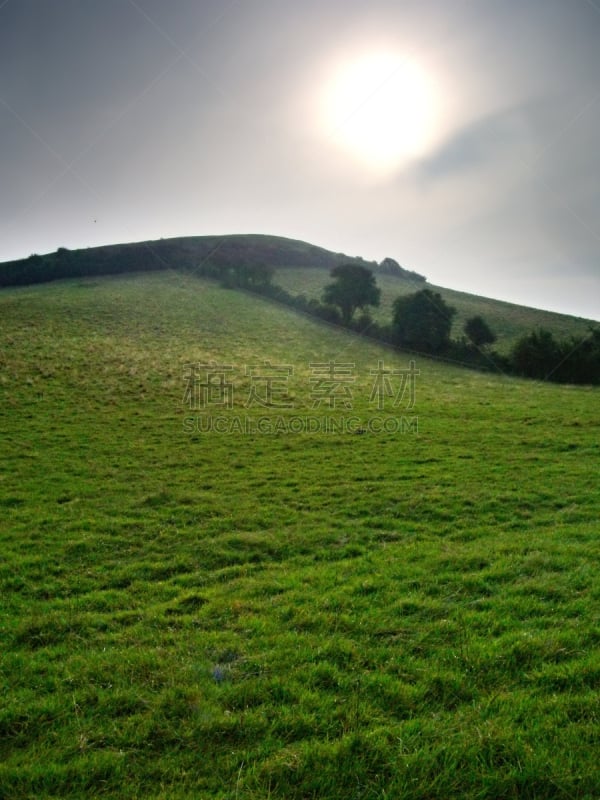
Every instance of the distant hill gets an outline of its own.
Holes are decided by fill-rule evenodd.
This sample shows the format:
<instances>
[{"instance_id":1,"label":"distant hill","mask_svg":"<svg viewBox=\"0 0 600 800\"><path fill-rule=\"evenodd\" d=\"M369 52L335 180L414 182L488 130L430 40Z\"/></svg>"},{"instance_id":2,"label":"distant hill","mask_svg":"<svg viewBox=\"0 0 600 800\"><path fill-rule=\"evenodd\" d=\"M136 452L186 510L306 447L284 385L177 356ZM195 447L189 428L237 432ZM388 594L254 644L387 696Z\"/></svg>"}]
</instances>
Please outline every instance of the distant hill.
<instances>
[{"instance_id":1,"label":"distant hill","mask_svg":"<svg viewBox=\"0 0 600 800\"><path fill-rule=\"evenodd\" d=\"M387 259L379 265L375 262L368 262L361 258L334 252L302 241L266 235L228 235L222 236L182 237L72 250L60 248L55 252L43 255L33 254L29 258L0 263L0 286L23 285L51 281L59 279L167 269L194 269L208 261L222 267L244 264L248 265L265 264L276 269L300 267L329 270L342 263L360 263L375 271L424 282L424 277L403 268L391 259Z\"/></svg>"}]
</instances>

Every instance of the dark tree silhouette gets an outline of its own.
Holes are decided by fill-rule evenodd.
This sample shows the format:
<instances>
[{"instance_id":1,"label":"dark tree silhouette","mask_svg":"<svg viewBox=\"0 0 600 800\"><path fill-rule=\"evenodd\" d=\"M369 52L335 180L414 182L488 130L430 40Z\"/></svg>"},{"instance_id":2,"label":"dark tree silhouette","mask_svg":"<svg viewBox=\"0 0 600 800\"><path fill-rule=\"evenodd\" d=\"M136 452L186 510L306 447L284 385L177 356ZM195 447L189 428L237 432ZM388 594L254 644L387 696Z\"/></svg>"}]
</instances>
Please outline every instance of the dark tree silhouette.
<instances>
[{"instance_id":1,"label":"dark tree silhouette","mask_svg":"<svg viewBox=\"0 0 600 800\"><path fill-rule=\"evenodd\" d=\"M424 289L414 294L398 297L395 301L393 307L393 327L395 339L399 345L426 352L438 353L444 350L449 344L452 319L456 312L454 308L448 305L439 294L429 289Z\"/></svg>"},{"instance_id":2,"label":"dark tree silhouette","mask_svg":"<svg viewBox=\"0 0 600 800\"><path fill-rule=\"evenodd\" d=\"M600 384L600 329L591 329L586 337L574 337L564 340L556 340L550 331L540 329L520 338L515 345L511 354L512 369L519 374L527 377L564 383L590 384L595 385Z\"/></svg>"},{"instance_id":3,"label":"dark tree silhouette","mask_svg":"<svg viewBox=\"0 0 600 800\"><path fill-rule=\"evenodd\" d=\"M246 264L226 265L220 269L221 282L224 287L229 288L244 288L257 291L263 291L272 285L272 278L274 273L274 269L266 264L257 263L255 264Z\"/></svg>"},{"instance_id":4,"label":"dark tree silhouette","mask_svg":"<svg viewBox=\"0 0 600 800\"><path fill-rule=\"evenodd\" d=\"M371 270L363 266L352 264L343 264L333 268L330 274L335 281L325 287L322 298L324 303L336 306L340 309L343 323L349 325L357 308L363 308L368 305L378 306L380 302L380 290L377 286L375 278Z\"/></svg>"},{"instance_id":5,"label":"dark tree silhouette","mask_svg":"<svg viewBox=\"0 0 600 800\"><path fill-rule=\"evenodd\" d=\"M482 347L488 344L493 344L497 339L496 335L490 328L486 321L480 316L475 316L470 318L465 322L464 331L469 340L477 347Z\"/></svg>"},{"instance_id":6,"label":"dark tree silhouette","mask_svg":"<svg viewBox=\"0 0 600 800\"><path fill-rule=\"evenodd\" d=\"M560 343L555 340L551 332L542 328L524 336L519 339L512 350L511 359L517 373L529 377L544 380L560 365L564 358Z\"/></svg>"}]
</instances>

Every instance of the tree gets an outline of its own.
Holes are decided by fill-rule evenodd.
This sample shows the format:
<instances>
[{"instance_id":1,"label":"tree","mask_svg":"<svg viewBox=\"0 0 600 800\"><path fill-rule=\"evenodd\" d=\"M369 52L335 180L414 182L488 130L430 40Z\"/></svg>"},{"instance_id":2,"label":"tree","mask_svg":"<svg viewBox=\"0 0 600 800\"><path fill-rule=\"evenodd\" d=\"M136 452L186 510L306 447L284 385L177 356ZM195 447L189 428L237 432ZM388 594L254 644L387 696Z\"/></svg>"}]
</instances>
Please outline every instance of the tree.
<instances>
[{"instance_id":1,"label":"tree","mask_svg":"<svg viewBox=\"0 0 600 800\"><path fill-rule=\"evenodd\" d=\"M382 260L378 266L378 271L384 274L388 274L397 277L402 278L416 282L426 282L426 277L411 270L408 270L401 266L399 264L394 258L387 257Z\"/></svg>"},{"instance_id":2,"label":"tree","mask_svg":"<svg viewBox=\"0 0 600 800\"><path fill-rule=\"evenodd\" d=\"M379 265L379 271L386 274L398 275L402 275L404 271L397 261L390 257L385 257Z\"/></svg>"},{"instance_id":3,"label":"tree","mask_svg":"<svg viewBox=\"0 0 600 800\"><path fill-rule=\"evenodd\" d=\"M512 367L519 374L536 379L579 384L600 384L600 329L591 329L586 337L577 336L564 340L556 340L550 331L540 329L520 338L515 345L511 353Z\"/></svg>"},{"instance_id":4,"label":"tree","mask_svg":"<svg viewBox=\"0 0 600 800\"><path fill-rule=\"evenodd\" d=\"M470 318L465 322L464 329L465 334L475 347L479 348L489 344L493 344L497 338L495 334L490 328L485 320L480 316L475 316Z\"/></svg>"},{"instance_id":5,"label":"tree","mask_svg":"<svg viewBox=\"0 0 600 800\"><path fill-rule=\"evenodd\" d=\"M265 264L256 263L254 264L241 264L231 265L227 264L220 269L221 284L226 288L233 288L237 287L244 288L259 292L263 292L273 285L271 283L274 272L273 268Z\"/></svg>"},{"instance_id":6,"label":"tree","mask_svg":"<svg viewBox=\"0 0 600 800\"><path fill-rule=\"evenodd\" d=\"M369 305L378 306L380 302L380 290L377 286L375 278L371 270L363 266L352 264L343 264L332 268L330 275L336 280L325 287L322 297L324 303L336 306L340 309L343 323L347 326L351 321L355 310Z\"/></svg>"},{"instance_id":7,"label":"tree","mask_svg":"<svg viewBox=\"0 0 600 800\"><path fill-rule=\"evenodd\" d=\"M449 343L452 319L457 311L444 301L440 294L428 289L423 289L414 294L398 297L393 304L393 327L395 340L399 345L426 352L435 353L443 351Z\"/></svg>"},{"instance_id":8,"label":"tree","mask_svg":"<svg viewBox=\"0 0 600 800\"><path fill-rule=\"evenodd\" d=\"M254 289L260 291L271 285L274 273L274 269L268 265L263 263L247 264L243 277L243 281L248 288Z\"/></svg>"},{"instance_id":9,"label":"tree","mask_svg":"<svg viewBox=\"0 0 600 800\"><path fill-rule=\"evenodd\" d=\"M551 332L542 328L520 338L512 349L511 358L515 371L524 376L544 380L555 371L564 359L561 344L555 340Z\"/></svg>"}]
</instances>

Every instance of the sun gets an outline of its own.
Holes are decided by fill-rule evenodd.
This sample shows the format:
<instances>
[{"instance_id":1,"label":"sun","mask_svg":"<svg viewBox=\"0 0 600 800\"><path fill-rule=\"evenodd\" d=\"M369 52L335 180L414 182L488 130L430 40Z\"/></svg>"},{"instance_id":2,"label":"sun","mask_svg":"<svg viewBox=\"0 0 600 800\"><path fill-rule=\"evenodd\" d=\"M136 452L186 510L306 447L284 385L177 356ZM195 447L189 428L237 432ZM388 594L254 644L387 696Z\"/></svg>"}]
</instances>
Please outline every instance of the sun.
<instances>
[{"instance_id":1,"label":"sun","mask_svg":"<svg viewBox=\"0 0 600 800\"><path fill-rule=\"evenodd\" d=\"M379 171L390 171L426 152L431 145L435 130L436 100L433 83L426 71L415 62L393 52L374 52L347 60L337 66L322 95L322 116L328 136L345 150L363 162L366 166Z\"/></svg>"}]
</instances>

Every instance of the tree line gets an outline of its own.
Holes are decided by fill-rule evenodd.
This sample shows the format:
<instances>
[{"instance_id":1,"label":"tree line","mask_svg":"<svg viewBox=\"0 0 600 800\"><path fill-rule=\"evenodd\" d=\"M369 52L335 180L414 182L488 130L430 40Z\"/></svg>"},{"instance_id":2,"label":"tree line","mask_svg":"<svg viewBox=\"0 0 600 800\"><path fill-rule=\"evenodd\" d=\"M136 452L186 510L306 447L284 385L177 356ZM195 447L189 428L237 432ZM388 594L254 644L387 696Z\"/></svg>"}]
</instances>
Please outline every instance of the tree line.
<instances>
[{"instance_id":1,"label":"tree line","mask_svg":"<svg viewBox=\"0 0 600 800\"><path fill-rule=\"evenodd\" d=\"M367 267L355 264L341 264L330 271L332 281L324 289L320 301L300 295L293 295L271 281L275 272L267 266L254 265L223 268L219 265L207 263L199 271L202 275L219 279L223 286L244 288L261 293L325 320L381 340L398 347L429 355L451 359L472 367L487 370L499 369L504 372L524 377L563 383L600 384L600 328L590 329L588 336L576 336L559 340L549 331L541 329L525 334L517 341L508 356L491 349L497 337L484 318L478 314L466 320L459 339L451 339L452 325L456 312L439 293L427 288L396 298L393 304L391 323L382 325L372 319L368 308L379 306L381 294L374 275Z\"/></svg>"},{"instance_id":2,"label":"tree line","mask_svg":"<svg viewBox=\"0 0 600 800\"><path fill-rule=\"evenodd\" d=\"M427 287L394 300L391 322L382 325L372 319L369 309L380 305L380 291L373 273L368 267L354 263L340 264L331 270L332 281L325 287L320 300L291 294L273 282L274 268L257 260L232 259L230 254L216 252L204 260L200 267L194 267L192 254L178 241L163 240L146 245L118 245L73 252L61 247L54 253L44 256L34 254L27 259L5 263L0 273L0 286L21 285L70 277L86 277L124 272L182 268L219 281L224 287L245 289L265 295L324 320L379 339L395 346L434 356L449 358L480 369L497 369L524 377L568 383L600 384L600 328L590 329L589 335L558 339L548 330L535 330L521 337L507 356L491 349L497 337L480 315L466 320L460 339L451 339L452 322L457 312L437 293ZM404 271L391 259L387 259L379 266L394 275Z\"/></svg>"}]
</instances>

